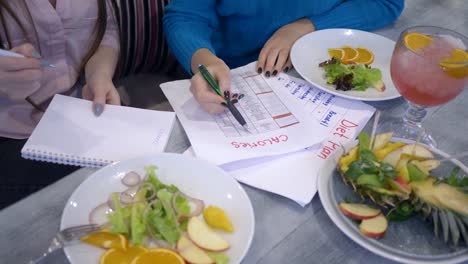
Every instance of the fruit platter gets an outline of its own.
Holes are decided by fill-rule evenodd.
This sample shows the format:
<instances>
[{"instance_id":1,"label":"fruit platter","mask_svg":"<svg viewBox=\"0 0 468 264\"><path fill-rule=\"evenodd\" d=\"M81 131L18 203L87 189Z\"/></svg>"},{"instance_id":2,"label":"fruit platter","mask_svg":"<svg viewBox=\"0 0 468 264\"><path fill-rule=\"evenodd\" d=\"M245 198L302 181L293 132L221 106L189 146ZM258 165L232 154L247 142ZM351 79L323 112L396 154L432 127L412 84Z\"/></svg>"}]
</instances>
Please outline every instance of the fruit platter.
<instances>
[{"instance_id":1,"label":"fruit platter","mask_svg":"<svg viewBox=\"0 0 468 264\"><path fill-rule=\"evenodd\" d=\"M393 133L384 133L371 138L365 133L361 133L357 141L345 145L340 153L336 153L326 163L321 172L318 187L321 201L327 213L340 230L363 247L381 256L401 262L430 263L456 263L468 259L468 168L442 151L414 142L393 138Z\"/></svg>"}]
</instances>

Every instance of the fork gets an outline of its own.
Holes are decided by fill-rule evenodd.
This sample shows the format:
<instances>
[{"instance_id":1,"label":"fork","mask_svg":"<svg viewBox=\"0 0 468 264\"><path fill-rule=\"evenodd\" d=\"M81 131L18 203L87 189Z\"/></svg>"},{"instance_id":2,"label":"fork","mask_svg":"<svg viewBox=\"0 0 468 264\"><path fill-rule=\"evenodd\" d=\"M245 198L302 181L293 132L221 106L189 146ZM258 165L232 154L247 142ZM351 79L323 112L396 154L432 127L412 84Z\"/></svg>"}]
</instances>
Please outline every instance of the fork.
<instances>
[{"instance_id":1,"label":"fork","mask_svg":"<svg viewBox=\"0 0 468 264\"><path fill-rule=\"evenodd\" d=\"M78 241L82 237L89 234L99 230L102 226L95 224L86 224L88 225L83 225L70 227L58 232L52 240L50 245L45 253L40 257L30 262L29 264L33 264L40 263L48 257L49 257L51 253L55 251L71 244Z\"/></svg>"}]
</instances>

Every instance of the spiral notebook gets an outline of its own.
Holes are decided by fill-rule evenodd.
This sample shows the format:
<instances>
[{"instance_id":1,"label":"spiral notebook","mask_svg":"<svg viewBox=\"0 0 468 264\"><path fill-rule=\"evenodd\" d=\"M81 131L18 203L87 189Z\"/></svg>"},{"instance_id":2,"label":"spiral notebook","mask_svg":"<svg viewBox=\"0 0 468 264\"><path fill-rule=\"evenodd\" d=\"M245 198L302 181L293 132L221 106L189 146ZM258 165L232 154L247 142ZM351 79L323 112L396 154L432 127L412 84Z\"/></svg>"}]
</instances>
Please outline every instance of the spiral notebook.
<instances>
[{"instance_id":1,"label":"spiral notebook","mask_svg":"<svg viewBox=\"0 0 468 264\"><path fill-rule=\"evenodd\" d=\"M92 103L89 101L61 95L55 95L46 112L21 151L22 157L27 159L87 167L100 167L114 162L145 155L163 152L165 148L175 120L175 112L158 111L119 106L107 105L101 116L97 117L92 113Z\"/></svg>"}]
</instances>

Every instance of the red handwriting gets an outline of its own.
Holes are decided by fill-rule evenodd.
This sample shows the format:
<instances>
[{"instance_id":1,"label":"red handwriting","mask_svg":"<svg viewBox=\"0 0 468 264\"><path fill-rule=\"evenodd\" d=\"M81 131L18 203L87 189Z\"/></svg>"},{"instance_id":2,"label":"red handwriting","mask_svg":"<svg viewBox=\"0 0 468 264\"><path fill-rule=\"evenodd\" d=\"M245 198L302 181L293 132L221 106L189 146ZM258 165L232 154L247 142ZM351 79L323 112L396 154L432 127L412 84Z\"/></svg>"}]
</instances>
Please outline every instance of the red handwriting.
<instances>
[{"instance_id":1,"label":"red handwriting","mask_svg":"<svg viewBox=\"0 0 468 264\"><path fill-rule=\"evenodd\" d=\"M279 136L273 137L267 139L261 140L254 142L238 142L234 141L230 144L235 148L251 148L262 147L280 143L283 142L287 142L288 140L288 136L283 134Z\"/></svg>"},{"instance_id":2,"label":"red handwriting","mask_svg":"<svg viewBox=\"0 0 468 264\"><path fill-rule=\"evenodd\" d=\"M350 138L345 134L352 128L354 128L358 126L358 124L356 124L348 120L344 119L342 119L338 126L335 129L335 133L334 131L333 135L348 139Z\"/></svg>"},{"instance_id":3,"label":"red handwriting","mask_svg":"<svg viewBox=\"0 0 468 264\"><path fill-rule=\"evenodd\" d=\"M324 145L322 149L318 155L318 157L325 160L326 159L337 149L340 148L340 144L334 142L330 140L328 140L328 141L324 143Z\"/></svg>"}]
</instances>

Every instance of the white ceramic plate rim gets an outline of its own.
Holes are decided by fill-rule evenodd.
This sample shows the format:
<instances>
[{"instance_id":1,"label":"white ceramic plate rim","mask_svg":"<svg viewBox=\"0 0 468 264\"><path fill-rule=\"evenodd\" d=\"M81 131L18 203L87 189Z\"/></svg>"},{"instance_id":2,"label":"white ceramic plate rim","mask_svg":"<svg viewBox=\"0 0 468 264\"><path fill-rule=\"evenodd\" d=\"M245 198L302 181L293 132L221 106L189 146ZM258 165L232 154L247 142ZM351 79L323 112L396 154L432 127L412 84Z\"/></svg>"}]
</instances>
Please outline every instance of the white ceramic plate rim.
<instances>
[{"instance_id":1,"label":"white ceramic plate rim","mask_svg":"<svg viewBox=\"0 0 468 264\"><path fill-rule=\"evenodd\" d=\"M385 258L404 263L431 264L446 264L459 263L468 260L468 254L464 253L447 258L444 258L442 254L440 257L429 257L419 256L395 250L384 245L377 240L368 239L361 234L351 226L350 222L344 220L344 216L338 212L337 203L331 195L331 186L330 182L334 174L334 171L325 171L325 168L336 168L336 161L342 153L336 152L325 162L329 165L323 165L324 170L320 172L318 180L318 192L322 205L334 224L348 237L366 249ZM437 149L430 148L430 150L444 157L449 157L448 154ZM344 148L348 150L353 146L357 145L358 140L346 143ZM455 161L453 162L463 170L468 172L468 168L459 161ZM392 141L400 141L406 143L410 143L413 141L397 138L393 138ZM333 162L335 166L328 166Z\"/></svg>"},{"instance_id":2,"label":"white ceramic plate rim","mask_svg":"<svg viewBox=\"0 0 468 264\"><path fill-rule=\"evenodd\" d=\"M239 262L240 264L247 254L251 246L255 231L255 219L253 207L249 197L242 186L233 178L222 169L204 160L179 154L169 153L161 153L154 155L140 157L118 162L113 163L98 170L92 174L81 183L73 192L67 201L61 216L60 231L67 227L68 227L65 221L65 215L70 203L80 191L83 187L85 183L95 181L96 178L101 177L109 177L113 175L114 169L127 164L135 163L135 161L142 160L156 159L161 156L170 156L183 159L196 161L196 162L205 164L205 166L210 166L219 172L219 174L232 180L234 187L239 190L239 194L249 203L242 205L247 207L248 215L244 216L249 219L250 225L248 228L249 231L248 236L248 241L246 241L246 245L239 258ZM76 263L71 258L70 253L73 248L71 247L65 247L64 251L70 263Z\"/></svg>"},{"instance_id":3,"label":"white ceramic plate rim","mask_svg":"<svg viewBox=\"0 0 468 264\"><path fill-rule=\"evenodd\" d=\"M390 95L383 97L366 97L365 95L366 91L362 92L364 96L359 96L349 95L344 92L337 91L331 86L325 87L310 78L305 69L302 68L306 66L303 66L300 62L301 52L298 47L309 37L314 34L319 35L329 34L342 35L346 32L351 32L355 34L376 38L394 43L394 41L377 34L371 33L369 32L351 29L345 29L342 28L338 29L329 29L317 31L307 34L298 39L294 44L291 50L291 61L295 69L300 76L313 85L318 88L328 93L345 98L349 99L367 101L382 101L389 100L397 98L401 96L396 89L393 84L393 83L389 77L390 82L385 82L387 89L391 89L395 91L395 95ZM390 61L388 61L388 66L386 72L390 73ZM314 69L320 70L317 65L313 65ZM324 58L327 58L327 55L325 54Z\"/></svg>"}]
</instances>

